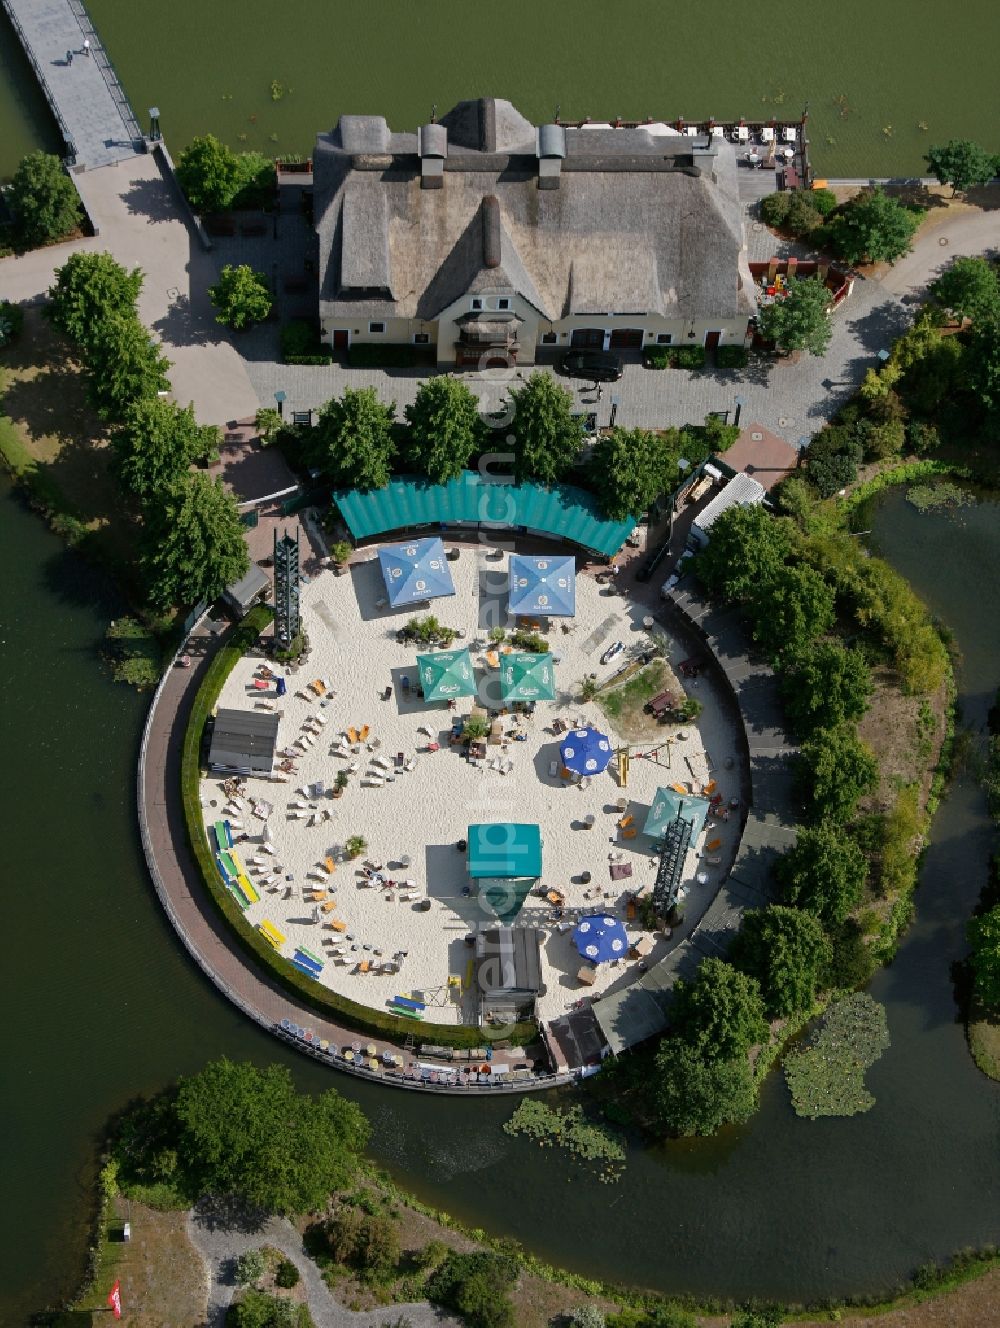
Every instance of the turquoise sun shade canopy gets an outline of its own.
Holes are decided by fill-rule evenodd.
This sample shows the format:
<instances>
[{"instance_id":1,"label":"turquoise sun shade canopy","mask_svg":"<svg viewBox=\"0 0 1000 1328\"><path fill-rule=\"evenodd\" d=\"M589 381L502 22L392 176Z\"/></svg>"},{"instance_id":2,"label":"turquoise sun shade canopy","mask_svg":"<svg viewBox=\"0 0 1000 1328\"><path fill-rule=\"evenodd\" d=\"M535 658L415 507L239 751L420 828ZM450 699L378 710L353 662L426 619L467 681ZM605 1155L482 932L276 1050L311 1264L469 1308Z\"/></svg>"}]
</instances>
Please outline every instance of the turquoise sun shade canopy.
<instances>
[{"instance_id":1,"label":"turquoise sun shade canopy","mask_svg":"<svg viewBox=\"0 0 1000 1328\"><path fill-rule=\"evenodd\" d=\"M553 657L548 653L538 654L530 652L511 652L500 656L501 698L505 704L512 701L531 702L542 700L554 700L555 694Z\"/></svg>"},{"instance_id":2,"label":"turquoise sun shade canopy","mask_svg":"<svg viewBox=\"0 0 1000 1328\"><path fill-rule=\"evenodd\" d=\"M433 598L455 595L455 590L442 541L437 538L422 538L403 544L384 547L378 552L390 604L395 607L419 603Z\"/></svg>"},{"instance_id":3,"label":"turquoise sun shade canopy","mask_svg":"<svg viewBox=\"0 0 1000 1328\"><path fill-rule=\"evenodd\" d=\"M367 491L339 490L332 495L355 540L364 540L388 531L421 527L458 526L482 529L486 533L515 530L534 531L564 539L608 558L619 551L637 522L631 516L623 521L607 521L594 495L570 485L541 486L533 484L517 485L494 481L467 470L458 478L439 486L414 476L396 477L385 488Z\"/></svg>"},{"instance_id":4,"label":"turquoise sun shade canopy","mask_svg":"<svg viewBox=\"0 0 1000 1328\"><path fill-rule=\"evenodd\" d=\"M537 879L542 872L542 851L539 825L530 823L484 823L469 825L468 830L468 871L471 878L478 879L494 877L503 879L525 877Z\"/></svg>"},{"instance_id":5,"label":"turquoise sun shade canopy","mask_svg":"<svg viewBox=\"0 0 1000 1328\"><path fill-rule=\"evenodd\" d=\"M510 556L508 610L513 615L575 616L575 558L563 555L545 557L515 555Z\"/></svg>"},{"instance_id":6,"label":"turquoise sun shade canopy","mask_svg":"<svg viewBox=\"0 0 1000 1328\"><path fill-rule=\"evenodd\" d=\"M440 701L476 695L476 684L469 652L466 648L458 651L443 651L417 656L418 673L426 701Z\"/></svg>"},{"instance_id":7,"label":"turquoise sun shade canopy","mask_svg":"<svg viewBox=\"0 0 1000 1328\"><path fill-rule=\"evenodd\" d=\"M644 834L657 838L663 837L670 823L679 817L692 823L691 841L694 841L703 829L710 804L708 799L682 794L669 787L660 787L657 791L643 829Z\"/></svg>"}]
</instances>

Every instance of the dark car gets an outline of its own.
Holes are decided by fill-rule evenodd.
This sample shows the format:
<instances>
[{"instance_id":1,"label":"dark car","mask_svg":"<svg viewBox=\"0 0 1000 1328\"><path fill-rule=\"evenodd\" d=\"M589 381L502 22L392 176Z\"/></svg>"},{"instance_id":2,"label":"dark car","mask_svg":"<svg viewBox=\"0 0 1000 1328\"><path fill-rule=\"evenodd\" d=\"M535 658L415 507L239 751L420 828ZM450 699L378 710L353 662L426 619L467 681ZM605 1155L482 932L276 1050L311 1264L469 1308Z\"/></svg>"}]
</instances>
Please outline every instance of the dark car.
<instances>
[{"instance_id":1,"label":"dark car","mask_svg":"<svg viewBox=\"0 0 1000 1328\"><path fill-rule=\"evenodd\" d=\"M621 357L613 353L587 349L568 349L560 360L560 369L562 373L596 382L614 382L622 378L623 364Z\"/></svg>"}]
</instances>

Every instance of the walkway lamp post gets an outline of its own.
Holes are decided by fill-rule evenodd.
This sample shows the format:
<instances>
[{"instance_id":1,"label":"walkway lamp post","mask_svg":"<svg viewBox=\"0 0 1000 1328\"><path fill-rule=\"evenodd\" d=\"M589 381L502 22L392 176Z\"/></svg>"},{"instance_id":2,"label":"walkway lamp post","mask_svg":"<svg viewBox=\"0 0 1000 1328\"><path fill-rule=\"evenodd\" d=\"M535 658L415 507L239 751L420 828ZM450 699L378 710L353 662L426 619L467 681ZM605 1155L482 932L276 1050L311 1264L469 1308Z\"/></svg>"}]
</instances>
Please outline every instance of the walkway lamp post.
<instances>
[{"instance_id":1,"label":"walkway lamp post","mask_svg":"<svg viewBox=\"0 0 1000 1328\"><path fill-rule=\"evenodd\" d=\"M284 390L278 389L274 394L274 398L277 404L279 416L283 418L283 405L287 397L287 395Z\"/></svg>"},{"instance_id":2,"label":"walkway lamp post","mask_svg":"<svg viewBox=\"0 0 1000 1328\"><path fill-rule=\"evenodd\" d=\"M735 396L734 401L735 401L734 426L739 427L740 423L741 413L742 408L745 403L745 399L740 396Z\"/></svg>"},{"instance_id":3,"label":"walkway lamp post","mask_svg":"<svg viewBox=\"0 0 1000 1328\"><path fill-rule=\"evenodd\" d=\"M613 395L611 399L610 428L615 426L618 410L620 403L620 399L617 395Z\"/></svg>"},{"instance_id":4,"label":"walkway lamp post","mask_svg":"<svg viewBox=\"0 0 1000 1328\"><path fill-rule=\"evenodd\" d=\"M161 137L160 120L160 112L158 107L151 107L149 110L150 123L149 140L154 143L160 141Z\"/></svg>"}]
</instances>

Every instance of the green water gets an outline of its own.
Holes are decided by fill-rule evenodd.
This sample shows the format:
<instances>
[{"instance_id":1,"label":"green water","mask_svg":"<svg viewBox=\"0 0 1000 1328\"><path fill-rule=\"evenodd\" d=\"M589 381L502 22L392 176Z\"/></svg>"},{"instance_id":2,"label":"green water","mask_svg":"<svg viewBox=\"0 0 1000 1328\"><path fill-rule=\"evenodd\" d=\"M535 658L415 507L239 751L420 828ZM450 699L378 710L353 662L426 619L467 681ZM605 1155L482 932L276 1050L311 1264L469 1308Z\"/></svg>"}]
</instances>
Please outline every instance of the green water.
<instances>
[{"instance_id":1,"label":"green water","mask_svg":"<svg viewBox=\"0 0 1000 1328\"><path fill-rule=\"evenodd\" d=\"M341 112L384 113L395 128L410 129L465 96L506 96L537 122L552 117L558 104L564 117L745 118L796 117L808 101L813 156L819 172L838 176L917 174L926 144L959 135L977 138L999 151L1000 83L996 77L997 13L993 0L966 0L951 9L931 0L808 0L793 6L784 0L728 1L681 9L662 0L578 0L572 5L513 0L499 7L444 0L239 0L172 0L167 6L139 8L122 0L89 0L88 6L142 124L149 106L160 107L165 138L175 150L208 129L232 143L284 155L309 153L317 131L331 127ZM11 170L31 124L0 100L0 124L14 116L14 138L0 138L0 172ZM273 101L273 81L286 93Z\"/></svg>"},{"instance_id":2,"label":"green water","mask_svg":"<svg viewBox=\"0 0 1000 1328\"><path fill-rule=\"evenodd\" d=\"M0 559L11 573L0 582L0 638L6 739L1 774L4 951L0 982L5 1020L4 1072L0 1086L0 1242L7 1272L0 1282L0 1323L13 1326L75 1284L84 1258L86 1204L95 1136L110 1111L219 1054L288 1063L304 1088L333 1084L362 1104L374 1123L373 1155L425 1199L478 1225L518 1235L529 1247L572 1269L674 1291L803 1298L885 1289L923 1261L996 1238L1000 1219L1000 1090L977 1073L967 1053L952 993L950 965L965 952L963 927L984 880L991 833L979 789L964 780L951 790L937 818L918 897L918 917L892 967L875 978L872 993L887 1006L893 1045L869 1076L877 1107L852 1121L801 1122L791 1113L780 1075L766 1081L760 1112L746 1128L709 1141L676 1143L657 1150L631 1149L623 1183L609 1188L499 1128L511 1104L439 1099L357 1084L294 1055L247 1023L186 961L147 881L135 830L133 778L144 701L106 679L94 654L105 622L121 608L102 578L77 560L0 486ZM964 653L959 682L965 712L978 728L1000 677L1000 582L983 574L1000 560L1000 506L985 503L952 516L919 516L890 493L872 523L880 546L954 628Z\"/></svg>"}]
</instances>

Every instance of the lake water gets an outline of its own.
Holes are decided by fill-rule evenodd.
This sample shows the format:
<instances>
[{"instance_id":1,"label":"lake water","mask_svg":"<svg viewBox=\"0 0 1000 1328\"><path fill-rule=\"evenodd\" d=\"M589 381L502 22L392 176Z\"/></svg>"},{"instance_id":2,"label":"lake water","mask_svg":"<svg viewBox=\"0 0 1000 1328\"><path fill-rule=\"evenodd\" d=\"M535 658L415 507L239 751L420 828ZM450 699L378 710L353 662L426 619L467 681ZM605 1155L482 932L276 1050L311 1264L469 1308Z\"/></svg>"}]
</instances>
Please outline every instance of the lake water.
<instances>
[{"instance_id":1,"label":"lake water","mask_svg":"<svg viewBox=\"0 0 1000 1328\"><path fill-rule=\"evenodd\" d=\"M110 1111L219 1055L289 1064L303 1088L334 1086L361 1103L375 1124L373 1155L421 1197L471 1222L514 1235L555 1262L586 1272L676 1291L803 1298L883 1289L926 1260L995 1238L1000 1220L1000 1089L974 1070L953 999L949 966L965 952L963 927L984 880L991 832L978 788L963 779L952 789L936 819L918 898L918 917L892 967L875 978L872 993L887 1006L893 1045L869 1076L878 1103L869 1114L847 1121L805 1122L792 1115L781 1076L767 1080L760 1112L747 1127L712 1140L632 1150L623 1182L603 1187L560 1157L502 1133L510 1103L438 1099L361 1085L298 1057L248 1024L189 964L155 901L139 850L134 811L134 764L145 701L106 679L95 656L104 625L121 608L100 576L73 556L3 488L0 492L0 558L10 571L0 584L0 637L6 737L0 780L3 812L5 1071L0 1089L0 1173L5 1178L0 1233L8 1271L0 1283L0 1323L14 1325L73 1285L81 1270L94 1139ZM880 505L873 529L881 547L954 628L965 653L959 680L964 708L977 726L1000 679L1000 582L984 573L1000 560L1000 505L986 504L949 516L918 516L892 493Z\"/></svg>"},{"instance_id":2,"label":"lake water","mask_svg":"<svg viewBox=\"0 0 1000 1328\"><path fill-rule=\"evenodd\" d=\"M1000 98L995 62L997 18L993 0L965 0L958 10L927 0L864 0L728 3L683 12L658 0L611 6L601 0L578 0L571 6L511 0L501 8L442 0L300 0L276 6L268 0L243 0L239 5L173 0L167 8L143 8L117 0L89 0L88 7L144 128L148 106L159 106L164 134L175 153L194 135L210 130L233 144L285 155L309 153L317 131L331 127L341 112L383 113L395 129L416 129L436 105L442 113L463 96L506 96L537 122L552 118L558 105L565 118L739 118L797 117L808 101L813 156L819 173L839 176L920 174L925 145L955 137L978 138L995 151ZM0 175L10 171L40 124L36 99L26 94L21 104L0 90Z\"/></svg>"}]
</instances>

